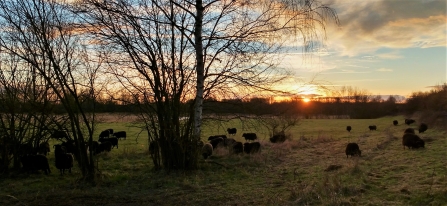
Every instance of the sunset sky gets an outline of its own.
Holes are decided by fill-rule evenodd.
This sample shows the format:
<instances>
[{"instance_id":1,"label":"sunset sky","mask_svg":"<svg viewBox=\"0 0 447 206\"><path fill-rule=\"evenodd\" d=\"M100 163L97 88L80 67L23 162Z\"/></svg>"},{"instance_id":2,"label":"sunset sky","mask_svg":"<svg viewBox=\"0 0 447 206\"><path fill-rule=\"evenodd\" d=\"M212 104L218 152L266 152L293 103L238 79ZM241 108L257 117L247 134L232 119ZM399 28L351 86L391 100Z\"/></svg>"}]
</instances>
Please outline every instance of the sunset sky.
<instances>
[{"instance_id":1,"label":"sunset sky","mask_svg":"<svg viewBox=\"0 0 447 206\"><path fill-rule=\"evenodd\" d=\"M373 95L398 95L409 96L412 92L429 90L431 86L445 83L447 78L446 47L447 31L446 0L332 0L327 2L337 11L340 22L340 29L330 25L327 29L327 40L323 43L327 46L310 54L304 55L299 49L285 58L282 65L293 69L298 77L308 80L314 78L318 81L327 83L335 88L342 86L350 86L369 91Z\"/></svg>"}]
</instances>

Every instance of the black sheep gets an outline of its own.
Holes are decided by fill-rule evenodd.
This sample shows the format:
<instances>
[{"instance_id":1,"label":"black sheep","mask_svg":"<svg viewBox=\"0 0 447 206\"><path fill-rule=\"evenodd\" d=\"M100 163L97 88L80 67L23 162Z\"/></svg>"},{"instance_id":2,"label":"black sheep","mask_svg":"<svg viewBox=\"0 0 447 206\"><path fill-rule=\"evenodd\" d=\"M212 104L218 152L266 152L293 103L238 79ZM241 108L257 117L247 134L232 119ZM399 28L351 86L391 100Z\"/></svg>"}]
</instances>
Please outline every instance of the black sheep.
<instances>
[{"instance_id":1,"label":"black sheep","mask_svg":"<svg viewBox=\"0 0 447 206\"><path fill-rule=\"evenodd\" d=\"M52 138L61 140L62 139L69 139L69 137L67 133L67 132L60 130L55 130L51 135Z\"/></svg>"},{"instance_id":2,"label":"black sheep","mask_svg":"<svg viewBox=\"0 0 447 206\"><path fill-rule=\"evenodd\" d=\"M285 141L286 139L286 138L285 134L277 134L275 135L270 138L269 137L270 142L275 143L281 143Z\"/></svg>"},{"instance_id":3,"label":"black sheep","mask_svg":"<svg viewBox=\"0 0 447 206\"><path fill-rule=\"evenodd\" d=\"M405 124L409 125L416 122L414 121L416 120L411 119L405 119Z\"/></svg>"},{"instance_id":4,"label":"black sheep","mask_svg":"<svg viewBox=\"0 0 447 206\"><path fill-rule=\"evenodd\" d=\"M351 126L347 126L346 129L349 133L352 129L352 127Z\"/></svg>"},{"instance_id":5,"label":"black sheep","mask_svg":"<svg viewBox=\"0 0 447 206\"><path fill-rule=\"evenodd\" d=\"M227 147L232 147L236 142L237 141L232 138L227 138L225 139L224 140L224 146Z\"/></svg>"},{"instance_id":6,"label":"black sheep","mask_svg":"<svg viewBox=\"0 0 447 206\"><path fill-rule=\"evenodd\" d=\"M55 157L55 164L56 168L60 170L61 175L64 174L65 170L68 170L71 174L71 169L73 166L73 156L71 153L67 153L67 151L65 147L61 145L54 145L55 151L54 149Z\"/></svg>"},{"instance_id":7,"label":"black sheep","mask_svg":"<svg viewBox=\"0 0 447 206\"><path fill-rule=\"evenodd\" d=\"M236 142L232 145L231 152L231 153L236 154L240 154L244 152L242 151L244 151L242 142Z\"/></svg>"},{"instance_id":8,"label":"black sheep","mask_svg":"<svg viewBox=\"0 0 447 206\"><path fill-rule=\"evenodd\" d=\"M110 129L108 129L103 131L102 131L99 136L99 138L109 138L110 136Z\"/></svg>"},{"instance_id":9,"label":"black sheep","mask_svg":"<svg viewBox=\"0 0 447 206\"><path fill-rule=\"evenodd\" d=\"M112 138L99 138L99 140L98 141L102 143L106 142L110 142L112 146L113 149L116 145L116 148L118 148L118 138L114 137L110 137Z\"/></svg>"},{"instance_id":10,"label":"black sheep","mask_svg":"<svg viewBox=\"0 0 447 206\"><path fill-rule=\"evenodd\" d=\"M224 139L221 137L216 138L209 141L211 142L209 142L213 147L213 149L215 149L219 146L224 144Z\"/></svg>"},{"instance_id":11,"label":"black sheep","mask_svg":"<svg viewBox=\"0 0 447 206\"><path fill-rule=\"evenodd\" d=\"M66 150L66 154L67 153L75 154L76 153L76 149L75 142L73 140L69 140L66 142L62 142L61 145L65 147Z\"/></svg>"},{"instance_id":12,"label":"black sheep","mask_svg":"<svg viewBox=\"0 0 447 206\"><path fill-rule=\"evenodd\" d=\"M375 130L377 130L377 126L375 125L370 125L369 128L370 131Z\"/></svg>"},{"instance_id":13,"label":"black sheep","mask_svg":"<svg viewBox=\"0 0 447 206\"><path fill-rule=\"evenodd\" d=\"M48 142L44 142L40 143L38 150L39 155L40 154L43 154L45 157L50 151L50 146Z\"/></svg>"},{"instance_id":14,"label":"black sheep","mask_svg":"<svg viewBox=\"0 0 447 206\"><path fill-rule=\"evenodd\" d=\"M235 135L237 133L237 129L235 128L227 128L227 131L229 135Z\"/></svg>"},{"instance_id":15,"label":"black sheep","mask_svg":"<svg viewBox=\"0 0 447 206\"><path fill-rule=\"evenodd\" d=\"M242 135L245 139L246 141L251 140L253 141L257 139L257 137L256 133L243 133L243 135Z\"/></svg>"},{"instance_id":16,"label":"black sheep","mask_svg":"<svg viewBox=\"0 0 447 206\"><path fill-rule=\"evenodd\" d=\"M215 135L213 136L209 136L208 141L210 141L214 139L221 138L225 139L228 137L225 135Z\"/></svg>"},{"instance_id":17,"label":"black sheep","mask_svg":"<svg viewBox=\"0 0 447 206\"><path fill-rule=\"evenodd\" d=\"M345 152L346 154L348 159L349 155L354 156L361 156L361 149L360 151L359 147L357 143L348 143L348 146L347 144Z\"/></svg>"},{"instance_id":18,"label":"black sheep","mask_svg":"<svg viewBox=\"0 0 447 206\"><path fill-rule=\"evenodd\" d=\"M406 148L404 147L408 147L409 149L413 148L415 149L423 147L422 148L426 147L425 146L425 143L418 135L410 133L406 133L403 135L402 142L404 149Z\"/></svg>"},{"instance_id":19,"label":"black sheep","mask_svg":"<svg viewBox=\"0 0 447 206\"><path fill-rule=\"evenodd\" d=\"M418 130L420 132L418 133L422 133L425 132L428 128L427 124L423 123L421 123Z\"/></svg>"},{"instance_id":20,"label":"black sheep","mask_svg":"<svg viewBox=\"0 0 447 206\"><path fill-rule=\"evenodd\" d=\"M415 134L415 132L413 128L407 128L404 132L404 133Z\"/></svg>"},{"instance_id":21,"label":"black sheep","mask_svg":"<svg viewBox=\"0 0 447 206\"><path fill-rule=\"evenodd\" d=\"M259 142L254 142L250 143L246 142L248 143L244 143L244 152L247 154L257 153L260 152L261 146Z\"/></svg>"},{"instance_id":22,"label":"black sheep","mask_svg":"<svg viewBox=\"0 0 447 206\"><path fill-rule=\"evenodd\" d=\"M23 168L26 172L34 172L38 170L42 170L47 174L51 173L49 166L48 160L46 156L40 154L36 155L35 155L29 154L31 155L25 155L20 158Z\"/></svg>"},{"instance_id":23,"label":"black sheep","mask_svg":"<svg viewBox=\"0 0 447 206\"><path fill-rule=\"evenodd\" d=\"M99 148L99 143L96 141L92 141L92 145L90 146L88 146L88 148L89 152L95 155L99 153L100 153Z\"/></svg>"},{"instance_id":24,"label":"black sheep","mask_svg":"<svg viewBox=\"0 0 447 206\"><path fill-rule=\"evenodd\" d=\"M394 120L393 123L394 126L397 126L398 125L398 121L396 120Z\"/></svg>"},{"instance_id":25,"label":"black sheep","mask_svg":"<svg viewBox=\"0 0 447 206\"><path fill-rule=\"evenodd\" d=\"M127 137L126 131L119 131L115 133L114 132L113 136L119 139L123 138L124 139L128 138Z\"/></svg>"},{"instance_id":26,"label":"black sheep","mask_svg":"<svg viewBox=\"0 0 447 206\"><path fill-rule=\"evenodd\" d=\"M112 146L111 142L107 141L105 142L104 142L100 144L98 144L98 153L104 152L105 151L110 152L112 148Z\"/></svg>"}]
</instances>

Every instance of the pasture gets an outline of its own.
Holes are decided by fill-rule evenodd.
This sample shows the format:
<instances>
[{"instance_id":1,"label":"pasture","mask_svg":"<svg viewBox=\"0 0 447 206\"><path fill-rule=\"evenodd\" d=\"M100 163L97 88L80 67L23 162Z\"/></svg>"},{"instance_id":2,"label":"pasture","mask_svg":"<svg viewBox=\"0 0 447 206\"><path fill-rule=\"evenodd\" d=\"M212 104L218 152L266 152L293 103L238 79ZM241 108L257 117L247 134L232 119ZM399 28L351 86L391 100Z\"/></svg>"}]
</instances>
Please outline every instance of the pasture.
<instances>
[{"instance_id":1,"label":"pasture","mask_svg":"<svg viewBox=\"0 0 447 206\"><path fill-rule=\"evenodd\" d=\"M242 132L256 132L262 147L260 154L229 155L226 149L217 149L207 161L201 160L199 171L173 171L169 173L152 170L152 162L148 154L147 134L134 127L133 118L119 118L105 117L97 127L97 134L104 129L112 128L116 131L127 130L127 140L119 140L119 149L114 149L109 153L101 153L97 157L99 183L94 187L82 183L79 179L81 175L76 165L71 174L60 175L54 164L53 148L49 155L51 174L47 176L41 172L35 174L15 173L0 179L0 205L445 205L447 201L447 133L445 128L430 128L420 136L426 142L425 149L410 150L402 148L402 132L409 127L417 129L418 123L408 126L403 124L404 116L395 116L376 119L304 119L286 133L290 138L283 143L275 144L268 142L269 132L256 121L244 122L233 120L221 123L205 122L201 139L205 140L211 135L226 134L226 128L234 127L238 129L235 139L244 143ZM348 142L357 142L362 152L362 157L346 157L345 148ZM369 131L368 125L377 125L377 131ZM397 127L391 122L396 118L400 123ZM352 126L352 132L345 131L348 125Z\"/></svg>"}]
</instances>

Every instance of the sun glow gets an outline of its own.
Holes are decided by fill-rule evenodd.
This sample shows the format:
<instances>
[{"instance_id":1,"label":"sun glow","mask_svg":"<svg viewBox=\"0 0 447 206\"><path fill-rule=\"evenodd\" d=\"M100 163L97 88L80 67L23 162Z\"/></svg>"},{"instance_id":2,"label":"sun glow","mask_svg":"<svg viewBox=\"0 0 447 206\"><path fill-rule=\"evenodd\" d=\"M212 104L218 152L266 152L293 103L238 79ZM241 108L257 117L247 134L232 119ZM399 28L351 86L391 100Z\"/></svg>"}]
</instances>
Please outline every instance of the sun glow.
<instances>
[{"instance_id":1,"label":"sun glow","mask_svg":"<svg viewBox=\"0 0 447 206\"><path fill-rule=\"evenodd\" d=\"M303 102L307 103L311 101L310 100L309 98L303 98Z\"/></svg>"}]
</instances>

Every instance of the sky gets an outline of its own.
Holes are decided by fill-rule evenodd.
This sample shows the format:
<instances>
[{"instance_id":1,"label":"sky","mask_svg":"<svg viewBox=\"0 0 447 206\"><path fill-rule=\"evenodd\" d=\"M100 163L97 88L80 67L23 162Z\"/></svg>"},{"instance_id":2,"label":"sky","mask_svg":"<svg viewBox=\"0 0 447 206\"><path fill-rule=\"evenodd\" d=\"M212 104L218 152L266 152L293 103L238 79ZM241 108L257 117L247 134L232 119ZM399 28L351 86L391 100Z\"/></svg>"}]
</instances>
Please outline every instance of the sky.
<instances>
[{"instance_id":1,"label":"sky","mask_svg":"<svg viewBox=\"0 0 447 206\"><path fill-rule=\"evenodd\" d=\"M292 68L296 76L307 81L312 79L318 82L329 85L334 88L345 86L349 86L367 91L373 95L400 95L408 97L414 92L423 91L429 91L433 86L446 83L447 77L447 16L446 0L320 0L336 10L341 24L337 27L333 22L326 26L326 39L322 48L306 54L298 50L284 58L282 65Z\"/></svg>"}]
</instances>

